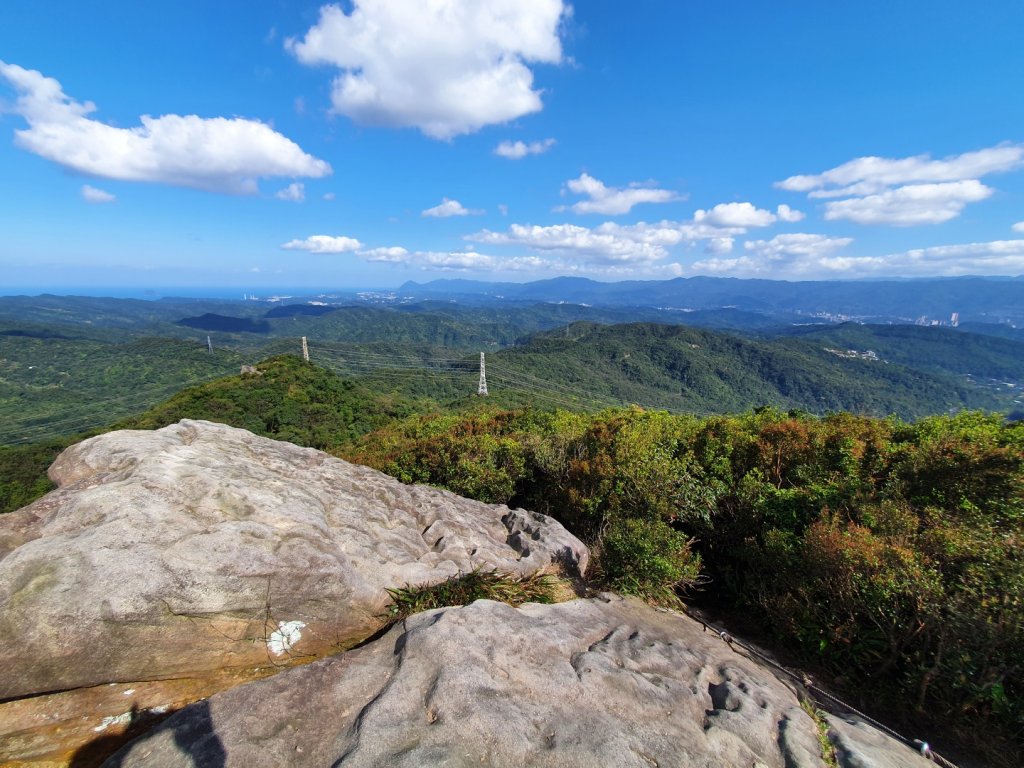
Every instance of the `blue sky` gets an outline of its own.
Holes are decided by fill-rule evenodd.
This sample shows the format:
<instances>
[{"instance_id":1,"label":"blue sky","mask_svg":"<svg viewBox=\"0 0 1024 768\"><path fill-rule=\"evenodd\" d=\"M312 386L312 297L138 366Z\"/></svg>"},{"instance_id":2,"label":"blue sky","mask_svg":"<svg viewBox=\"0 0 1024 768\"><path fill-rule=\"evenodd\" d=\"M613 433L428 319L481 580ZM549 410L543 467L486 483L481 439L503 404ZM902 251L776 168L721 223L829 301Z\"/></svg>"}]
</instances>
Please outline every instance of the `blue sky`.
<instances>
[{"instance_id":1,"label":"blue sky","mask_svg":"<svg viewBox=\"0 0 1024 768\"><path fill-rule=\"evenodd\" d=\"M570 274L605 280L710 275L797 280L1024 273L1024 4L1018 0L863 2L562 2L558 0L358 0L337 5L294 2L90 2L6 0L0 17L0 292L130 287L149 290L386 287L444 276L521 281Z\"/></svg>"}]
</instances>

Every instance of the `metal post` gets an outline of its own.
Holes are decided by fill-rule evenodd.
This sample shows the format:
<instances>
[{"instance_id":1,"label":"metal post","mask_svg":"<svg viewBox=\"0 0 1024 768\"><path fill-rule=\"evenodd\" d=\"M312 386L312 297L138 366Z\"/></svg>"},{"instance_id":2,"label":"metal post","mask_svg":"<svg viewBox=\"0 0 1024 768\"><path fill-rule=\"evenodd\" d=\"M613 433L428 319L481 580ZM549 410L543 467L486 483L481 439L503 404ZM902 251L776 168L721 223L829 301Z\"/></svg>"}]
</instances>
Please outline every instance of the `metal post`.
<instances>
[{"instance_id":1,"label":"metal post","mask_svg":"<svg viewBox=\"0 0 1024 768\"><path fill-rule=\"evenodd\" d=\"M478 391L478 396L486 396L488 395L486 379L485 364L485 355L482 351L480 354L480 371Z\"/></svg>"}]
</instances>

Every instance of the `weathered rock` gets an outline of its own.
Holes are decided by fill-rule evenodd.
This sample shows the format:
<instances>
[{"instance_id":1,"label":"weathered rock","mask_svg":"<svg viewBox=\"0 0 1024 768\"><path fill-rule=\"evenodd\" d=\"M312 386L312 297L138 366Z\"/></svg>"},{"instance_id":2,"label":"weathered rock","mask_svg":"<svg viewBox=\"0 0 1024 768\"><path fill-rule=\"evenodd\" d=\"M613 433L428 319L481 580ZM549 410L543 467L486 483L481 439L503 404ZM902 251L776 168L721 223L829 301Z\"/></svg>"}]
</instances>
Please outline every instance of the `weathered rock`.
<instances>
[{"instance_id":1,"label":"weathered rock","mask_svg":"<svg viewBox=\"0 0 1024 768\"><path fill-rule=\"evenodd\" d=\"M437 489L403 485L381 473L307 449L210 422L184 421L157 431L121 431L92 438L64 451L50 470L58 489L21 511L0 517L0 637L4 638L0 699L119 682L207 676L224 670L287 664L351 645L375 632L389 598L385 588L438 581L477 567L527 574L559 563L571 569L586 567L587 549L550 517L474 502Z\"/></svg>"},{"instance_id":2,"label":"weathered rock","mask_svg":"<svg viewBox=\"0 0 1024 768\"><path fill-rule=\"evenodd\" d=\"M517 609L489 601L419 614L364 647L225 692L183 710L109 760L107 766L271 765L348 766L637 766L807 768L824 766L813 720L803 711L793 690L771 672L740 655L688 617L657 611L633 600L607 597L548 606L530 605ZM924 765L908 747L889 741L896 766Z\"/></svg>"},{"instance_id":3,"label":"weathered rock","mask_svg":"<svg viewBox=\"0 0 1024 768\"><path fill-rule=\"evenodd\" d=\"M835 749L838 761L845 768L904 768L904 766L935 766L933 762L907 749L893 750L894 740L885 734L854 716L844 716L828 715L829 738Z\"/></svg>"}]
</instances>

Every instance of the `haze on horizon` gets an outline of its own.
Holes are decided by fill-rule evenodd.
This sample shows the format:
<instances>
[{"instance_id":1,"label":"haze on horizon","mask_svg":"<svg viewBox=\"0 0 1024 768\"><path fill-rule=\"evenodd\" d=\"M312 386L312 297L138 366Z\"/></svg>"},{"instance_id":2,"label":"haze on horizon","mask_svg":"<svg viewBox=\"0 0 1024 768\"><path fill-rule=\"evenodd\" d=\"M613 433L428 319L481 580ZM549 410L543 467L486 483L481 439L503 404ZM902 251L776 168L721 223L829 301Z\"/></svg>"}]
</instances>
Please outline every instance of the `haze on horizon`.
<instances>
[{"instance_id":1,"label":"haze on horizon","mask_svg":"<svg viewBox=\"0 0 1024 768\"><path fill-rule=\"evenodd\" d=\"M287 288L390 287L442 277L521 281L573 274L604 281L706 275L794 280L1024 274L1024 101L1015 95L1024 79L1024 4L997 0L979 8L948 0L824 6L804 0L786 5L654 1L630 8L603 0L573 5L557 0L363 0L332 4L180 3L165 7L111 0L96 7L63 0L44 4L11 0L0 13L0 293L103 289L157 295L180 289L239 293Z\"/></svg>"}]
</instances>

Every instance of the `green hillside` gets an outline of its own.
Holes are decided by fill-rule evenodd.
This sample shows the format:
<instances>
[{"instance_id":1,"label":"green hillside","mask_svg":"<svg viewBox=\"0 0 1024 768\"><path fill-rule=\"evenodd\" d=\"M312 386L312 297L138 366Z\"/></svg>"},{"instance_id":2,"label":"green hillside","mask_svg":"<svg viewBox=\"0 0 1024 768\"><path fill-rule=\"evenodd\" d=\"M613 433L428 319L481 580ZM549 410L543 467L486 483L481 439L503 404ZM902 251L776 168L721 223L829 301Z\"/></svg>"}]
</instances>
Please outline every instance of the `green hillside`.
<instances>
[{"instance_id":1,"label":"green hillside","mask_svg":"<svg viewBox=\"0 0 1024 768\"><path fill-rule=\"evenodd\" d=\"M764 405L815 412L843 411L880 416L895 414L908 419L967 408L1009 410L1015 395L991 390L930 364L928 369L878 360L844 357L827 351L821 339L784 338L761 340L688 327L647 324L601 326L579 322L558 331L540 334L522 345L489 357L491 391L500 403L528 403L531 395L556 406L633 404L704 414L740 412ZM982 341L1008 345L1013 343L987 338ZM1011 352L1001 358L1008 362ZM969 336L953 337L970 341Z\"/></svg>"},{"instance_id":2,"label":"green hillside","mask_svg":"<svg viewBox=\"0 0 1024 768\"><path fill-rule=\"evenodd\" d=\"M413 413L413 406L400 398L378 396L365 387L290 355L270 358L255 366L257 373L229 376L185 389L149 410L87 433L20 446L0 447L0 512L13 511L53 488L46 477L46 470L62 449L84 437L115 429L156 429L186 418L210 420L246 429L256 434L325 450L335 450L367 432L380 428L393 420Z\"/></svg>"},{"instance_id":3,"label":"green hillside","mask_svg":"<svg viewBox=\"0 0 1024 768\"><path fill-rule=\"evenodd\" d=\"M122 343L76 338L0 335L0 444L22 443L71 434L141 411L192 383L236 372L248 357L235 350L216 347L211 355L204 344L175 339L144 338Z\"/></svg>"}]
</instances>

